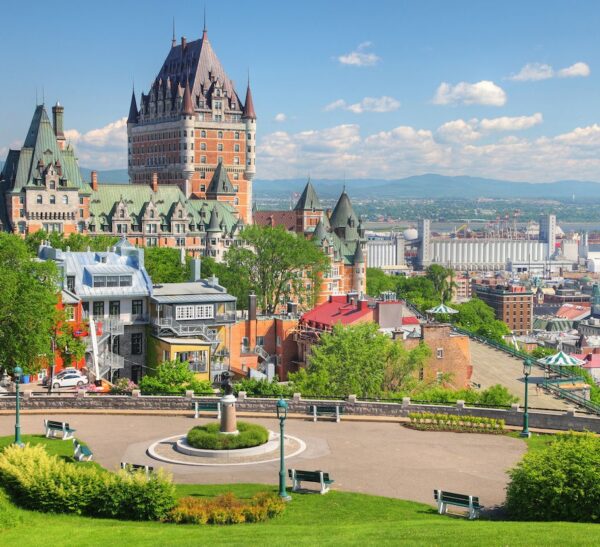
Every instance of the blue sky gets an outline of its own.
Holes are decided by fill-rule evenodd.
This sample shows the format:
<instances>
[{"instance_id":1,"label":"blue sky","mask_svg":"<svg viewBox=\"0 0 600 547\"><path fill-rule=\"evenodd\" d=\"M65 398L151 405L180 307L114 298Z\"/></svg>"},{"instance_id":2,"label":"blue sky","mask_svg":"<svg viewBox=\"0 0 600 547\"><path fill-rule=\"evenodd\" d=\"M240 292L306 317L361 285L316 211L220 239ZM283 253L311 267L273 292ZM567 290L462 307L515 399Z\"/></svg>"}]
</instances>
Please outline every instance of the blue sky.
<instances>
[{"instance_id":1,"label":"blue sky","mask_svg":"<svg viewBox=\"0 0 600 547\"><path fill-rule=\"evenodd\" d=\"M232 1L227 3L206 1L208 36L229 75L243 96L248 67L251 72L254 101L259 119L258 178L284 178L310 175L325 178L358 177L393 178L428 172L477 175L516 180L545 181L568 178L600 180L599 50L597 39L600 3L585 1L417 1L330 2ZM196 1L160 2L151 0L92 3L64 1L55 5L34 0L3 6L3 31L0 35L0 61L4 69L0 94L0 157L23 139L34 108L36 87L49 106L59 99L65 107L65 123L83 166L105 168L126 166L123 118L127 112L133 79L138 92L147 90L170 47L172 16L176 22L176 34L193 40L201 36L204 3Z\"/></svg>"}]
</instances>

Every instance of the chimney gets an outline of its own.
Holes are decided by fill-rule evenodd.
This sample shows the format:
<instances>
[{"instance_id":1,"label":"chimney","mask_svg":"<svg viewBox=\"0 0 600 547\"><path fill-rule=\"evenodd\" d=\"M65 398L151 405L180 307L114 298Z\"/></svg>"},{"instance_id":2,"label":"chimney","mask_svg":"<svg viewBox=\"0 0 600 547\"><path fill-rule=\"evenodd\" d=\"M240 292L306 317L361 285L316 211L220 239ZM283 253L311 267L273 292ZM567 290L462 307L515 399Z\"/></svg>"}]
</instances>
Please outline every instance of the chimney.
<instances>
[{"instance_id":1,"label":"chimney","mask_svg":"<svg viewBox=\"0 0 600 547\"><path fill-rule=\"evenodd\" d=\"M187 44L187 40L186 38L182 36L181 38L181 42L182 50L185 50Z\"/></svg>"},{"instance_id":2,"label":"chimney","mask_svg":"<svg viewBox=\"0 0 600 547\"><path fill-rule=\"evenodd\" d=\"M191 187L189 179L185 179L184 183L184 187L183 191L186 198L190 198L191 194Z\"/></svg>"},{"instance_id":3,"label":"chimney","mask_svg":"<svg viewBox=\"0 0 600 547\"><path fill-rule=\"evenodd\" d=\"M218 286L219 282L219 278L217 277L213 274L208 280L208 282L211 287L215 287Z\"/></svg>"},{"instance_id":4,"label":"chimney","mask_svg":"<svg viewBox=\"0 0 600 547\"><path fill-rule=\"evenodd\" d=\"M52 107L53 121L54 135L59 139L64 139L64 131L63 122L64 108L58 101L55 106Z\"/></svg>"},{"instance_id":5,"label":"chimney","mask_svg":"<svg viewBox=\"0 0 600 547\"><path fill-rule=\"evenodd\" d=\"M368 301L365 299L361 299L358 303L358 309L362 311L362 310L366 310L368 306Z\"/></svg>"},{"instance_id":6,"label":"chimney","mask_svg":"<svg viewBox=\"0 0 600 547\"><path fill-rule=\"evenodd\" d=\"M248 298L248 319L251 320L256 320L257 316L257 298L255 294L251 293Z\"/></svg>"},{"instance_id":7,"label":"chimney","mask_svg":"<svg viewBox=\"0 0 600 547\"><path fill-rule=\"evenodd\" d=\"M152 175L152 181L151 188L152 186L152 191L156 193L158 190L158 174L157 172L153 172Z\"/></svg>"},{"instance_id":8,"label":"chimney","mask_svg":"<svg viewBox=\"0 0 600 547\"><path fill-rule=\"evenodd\" d=\"M193 258L190 263L190 280L193 282L197 282L201 280L201 260L198 258Z\"/></svg>"},{"instance_id":9,"label":"chimney","mask_svg":"<svg viewBox=\"0 0 600 547\"><path fill-rule=\"evenodd\" d=\"M298 306L297 303L293 302L294 301L289 301L287 304L287 313L292 315L296 315Z\"/></svg>"},{"instance_id":10,"label":"chimney","mask_svg":"<svg viewBox=\"0 0 600 547\"><path fill-rule=\"evenodd\" d=\"M93 170L92 172L91 170L91 186L93 191L97 191L98 189L98 180L97 171Z\"/></svg>"}]
</instances>

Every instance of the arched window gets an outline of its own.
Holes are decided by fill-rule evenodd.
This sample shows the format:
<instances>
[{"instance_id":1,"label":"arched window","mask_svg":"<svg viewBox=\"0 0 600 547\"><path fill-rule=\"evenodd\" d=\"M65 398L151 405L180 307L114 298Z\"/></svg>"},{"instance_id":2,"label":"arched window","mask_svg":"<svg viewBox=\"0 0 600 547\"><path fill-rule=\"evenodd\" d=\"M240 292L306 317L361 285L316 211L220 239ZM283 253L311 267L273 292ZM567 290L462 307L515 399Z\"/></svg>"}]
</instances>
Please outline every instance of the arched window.
<instances>
[{"instance_id":1,"label":"arched window","mask_svg":"<svg viewBox=\"0 0 600 547\"><path fill-rule=\"evenodd\" d=\"M43 202L43 198L41 194L39 196L38 194L36 200L37 204L42 204Z\"/></svg>"},{"instance_id":2,"label":"arched window","mask_svg":"<svg viewBox=\"0 0 600 547\"><path fill-rule=\"evenodd\" d=\"M56 202L56 198L53 194L51 197L50 195L50 201L49 199L50 204L55 204Z\"/></svg>"},{"instance_id":3,"label":"arched window","mask_svg":"<svg viewBox=\"0 0 600 547\"><path fill-rule=\"evenodd\" d=\"M203 130L201 132L201 137L204 138L206 137L206 132L207 131Z\"/></svg>"},{"instance_id":4,"label":"arched window","mask_svg":"<svg viewBox=\"0 0 600 547\"><path fill-rule=\"evenodd\" d=\"M150 218L152 218L153 219L155 215L154 211L152 209L150 212Z\"/></svg>"},{"instance_id":5,"label":"arched window","mask_svg":"<svg viewBox=\"0 0 600 547\"><path fill-rule=\"evenodd\" d=\"M221 139L223 138L223 131L218 131L218 138Z\"/></svg>"},{"instance_id":6,"label":"arched window","mask_svg":"<svg viewBox=\"0 0 600 547\"><path fill-rule=\"evenodd\" d=\"M62 196L62 203L66 205L67 203L68 205L68 197L69 196L66 195Z\"/></svg>"}]
</instances>

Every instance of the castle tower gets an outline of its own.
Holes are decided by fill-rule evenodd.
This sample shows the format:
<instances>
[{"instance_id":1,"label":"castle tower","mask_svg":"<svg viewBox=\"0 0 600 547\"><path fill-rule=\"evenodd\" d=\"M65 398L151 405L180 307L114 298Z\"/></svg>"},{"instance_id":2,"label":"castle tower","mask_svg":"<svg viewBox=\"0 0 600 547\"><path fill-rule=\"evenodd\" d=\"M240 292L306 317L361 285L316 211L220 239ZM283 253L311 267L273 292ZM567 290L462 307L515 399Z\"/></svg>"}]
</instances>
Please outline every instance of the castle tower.
<instances>
[{"instance_id":1,"label":"castle tower","mask_svg":"<svg viewBox=\"0 0 600 547\"><path fill-rule=\"evenodd\" d=\"M222 165L231 181L234 193L231 203L245 224L252 223L252 179L256 172L255 160L256 150L256 117L251 90L248 84L244 103L238 95L234 83L228 76L213 49L205 29L200 39L188 42L184 36L179 43L173 40L163 63L147 93L142 93L139 108L133 95L127 124L129 141L128 157L130 182L150 184L154 171L158 174L158 183L176 185L193 198L206 199L209 185L218 166Z\"/></svg>"},{"instance_id":2,"label":"castle tower","mask_svg":"<svg viewBox=\"0 0 600 547\"><path fill-rule=\"evenodd\" d=\"M353 290L359 294L359 296L364 294L366 291L366 260L363 252L361 243L357 242L356 248L353 260L354 265L353 280Z\"/></svg>"},{"instance_id":3,"label":"castle tower","mask_svg":"<svg viewBox=\"0 0 600 547\"><path fill-rule=\"evenodd\" d=\"M294 208L296 215L296 233L308 233L313 232L321 220L323 215L323 209L315 190L309 178L305 187L299 199Z\"/></svg>"}]
</instances>

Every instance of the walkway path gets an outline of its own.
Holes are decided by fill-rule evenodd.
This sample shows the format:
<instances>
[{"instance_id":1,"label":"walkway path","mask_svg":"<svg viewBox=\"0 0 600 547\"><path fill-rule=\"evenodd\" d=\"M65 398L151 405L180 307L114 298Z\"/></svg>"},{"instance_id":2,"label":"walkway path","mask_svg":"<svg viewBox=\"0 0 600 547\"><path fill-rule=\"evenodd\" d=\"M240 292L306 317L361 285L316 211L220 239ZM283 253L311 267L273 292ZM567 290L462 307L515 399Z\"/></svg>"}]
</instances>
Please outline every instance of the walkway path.
<instances>
[{"instance_id":1,"label":"walkway path","mask_svg":"<svg viewBox=\"0 0 600 547\"><path fill-rule=\"evenodd\" d=\"M522 402L524 394L523 371L523 362L506 353L471 339L471 354L473 369L472 382L479 384L484 389L496 384L500 384L508 388L511 393L519 398ZM537 391L535 384L543 380L543 371L539 368L534 366L529 381L529 405L533 408L555 409L564 410L572 407L572 404L548 394L541 389Z\"/></svg>"},{"instance_id":2,"label":"walkway path","mask_svg":"<svg viewBox=\"0 0 600 547\"><path fill-rule=\"evenodd\" d=\"M337 489L413 500L433 504L433 490L438 488L478 495L485 506L492 506L504 500L507 478L506 471L520 460L525 450L525 443L518 439L503 436L414 431L393 423L344 422L338 423L290 419L287 423L286 433L303 439L308 447L303 453L287 461L287 467L311 470L321 469L330 472ZM152 464L156 467L164 467L173 473L175 482L212 484L234 482L277 483L278 462L230 467L194 467L160 464L145 454L151 442L173 435L187 432L192 426L209 421L184 417L156 416L58 414L54 416L49 413L46 418L69 422L77 431L76 435L89 444L98 462L109 469L116 469L121 461ZM42 433L44 415L23 415L22 420L22 433ZM12 435L14 418L0 415L0 435ZM279 426L276 419L251 419L273 430Z\"/></svg>"}]
</instances>

